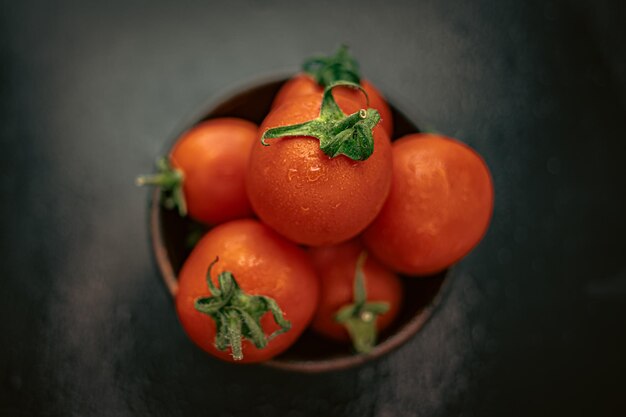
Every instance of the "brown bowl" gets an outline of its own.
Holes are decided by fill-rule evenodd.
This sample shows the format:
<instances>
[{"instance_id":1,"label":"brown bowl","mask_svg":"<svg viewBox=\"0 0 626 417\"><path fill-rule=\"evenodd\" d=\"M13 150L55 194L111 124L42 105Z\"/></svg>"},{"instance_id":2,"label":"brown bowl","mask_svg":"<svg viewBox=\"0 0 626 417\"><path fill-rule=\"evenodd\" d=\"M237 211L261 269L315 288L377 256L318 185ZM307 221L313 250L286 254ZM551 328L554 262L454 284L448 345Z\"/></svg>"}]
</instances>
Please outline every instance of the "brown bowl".
<instances>
[{"instance_id":1,"label":"brown bowl","mask_svg":"<svg viewBox=\"0 0 626 417\"><path fill-rule=\"evenodd\" d=\"M292 347L278 357L263 364L267 366L286 370L311 373L343 369L357 365L379 357L403 344L419 331L442 299L447 287L449 272L445 271L434 276L415 278L407 277L403 278L404 301L399 315L392 326L380 334L377 346L368 354L354 354L349 345L339 344L321 337L310 331L306 331ZM208 228L188 219L182 218L175 211L163 209L159 202L159 189L152 194L150 221L152 244L158 266L168 290L174 296L177 290L177 275L190 251L189 236L203 232ZM239 89L233 94L225 95L222 100L213 101L204 107L198 115L185 124L179 133L206 119L221 117L238 117L260 124L269 111L271 103L276 93L285 81L284 77L279 79L266 79ZM397 109L391 104L394 121L395 138L420 131ZM179 135L175 135L168 149L173 145Z\"/></svg>"}]
</instances>

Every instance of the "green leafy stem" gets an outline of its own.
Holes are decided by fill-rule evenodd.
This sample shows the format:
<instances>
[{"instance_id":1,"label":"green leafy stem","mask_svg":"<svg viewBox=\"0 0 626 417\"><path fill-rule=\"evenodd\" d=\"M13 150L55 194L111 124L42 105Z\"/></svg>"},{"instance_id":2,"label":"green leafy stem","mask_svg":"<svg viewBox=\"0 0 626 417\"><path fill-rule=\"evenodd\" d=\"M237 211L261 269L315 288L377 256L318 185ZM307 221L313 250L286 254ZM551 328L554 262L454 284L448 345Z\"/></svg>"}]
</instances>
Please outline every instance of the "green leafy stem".
<instances>
[{"instance_id":1,"label":"green leafy stem","mask_svg":"<svg viewBox=\"0 0 626 417\"><path fill-rule=\"evenodd\" d=\"M354 302L341 308L336 314L335 319L338 323L343 324L346 328L352 340L354 348L358 353L367 353L371 351L375 345L377 337L377 330L376 325L377 317L385 313L389 310L389 303L377 301L367 301L367 295L365 283L365 278L363 270L367 255L364 250L359 256L356 264L353 294L354 298Z\"/></svg>"},{"instance_id":2,"label":"green leafy stem","mask_svg":"<svg viewBox=\"0 0 626 417\"><path fill-rule=\"evenodd\" d=\"M185 197L183 190L184 175L182 171L172 167L167 157L162 157L156 162L158 174L141 176L136 179L136 185L141 186L151 185L160 187L161 191L161 201L164 207L168 209L177 208L180 216L187 216L187 207Z\"/></svg>"},{"instance_id":3,"label":"green leafy stem","mask_svg":"<svg viewBox=\"0 0 626 417\"><path fill-rule=\"evenodd\" d=\"M303 70L314 79L316 83L323 87L327 87L339 81L346 81L359 84L361 79L358 62L348 53L348 46L342 45L339 49L336 54L328 57L325 56L313 57L307 60L303 65Z\"/></svg>"},{"instance_id":4,"label":"green leafy stem","mask_svg":"<svg viewBox=\"0 0 626 417\"><path fill-rule=\"evenodd\" d=\"M333 97L332 90L337 87L343 86L358 89L364 93L369 107L369 98L361 86L352 82L342 81L331 84L324 90L319 117L313 120L297 124L266 129L261 138L261 144L268 146L267 139L301 136L307 136L317 138L320 142L320 148L328 157L333 158L339 155L344 155L353 160L360 161L368 159L374 151L373 129L380 120L380 116L377 110L371 108L361 109L353 114L347 115L340 109Z\"/></svg>"},{"instance_id":5,"label":"green leafy stem","mask_svg":"<svg viewBox=\"0 0 626 417\"><path fill-rule=\"evenodd\" d=\"M216 257L208 267L206 281L212 296L206 297L201 297L195 300L195 310L208 315L215 321L217 330L215 341L215 346L220 350L226 350L229 346L234 360L243 360L242 342L244 338L250 340L256 348L262 349L275 337L290 330L292 324L285 319L282 311L276 302L272 298L260 295L248 295L240 288L232 273L228 271L221 272L218 276L219 289L214 285L211 278L211 270L220 258ZM280 328L268 336L261 327L260 319L269 311Z\"/></svg>"}]
</instances>

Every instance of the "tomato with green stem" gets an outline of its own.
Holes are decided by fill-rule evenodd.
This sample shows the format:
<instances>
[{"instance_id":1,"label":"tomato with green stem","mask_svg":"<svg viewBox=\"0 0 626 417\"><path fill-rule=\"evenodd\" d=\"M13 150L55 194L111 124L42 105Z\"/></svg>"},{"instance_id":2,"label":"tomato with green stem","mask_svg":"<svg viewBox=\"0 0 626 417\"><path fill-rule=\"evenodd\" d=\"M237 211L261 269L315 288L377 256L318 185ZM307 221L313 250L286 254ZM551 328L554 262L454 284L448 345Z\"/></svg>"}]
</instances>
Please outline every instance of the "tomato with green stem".
<instances>
[{"instance_id":1,"label":"tomato with green stem","mask_svg":"<svg viewBox=\"0 0 626 417\"><path fill-rule=\"evenodd\" d=\"M363 234L363 240L371 254L395 271L411 275L430 275L442 271L458 261L477 245L487 231L493 210L494 194L492 179L487 165L477 152L457 140L436 134L412 134L393 142L393 180L390 194L381 212Z\"/></svg>"},{"instance_id":2,"label":"tomato with green stem","mask_svg":"<svg viewBox=\"0 0 626 417\"><path fill-rule=\"evenodd\" d=\"M393 137L393 118L391 109L380 91L370 82L362 78L360 74L358 62L349 54L346 46L341 46L335 55L327 57L314 57L305 61L303 67L304 73L296 75L285 83L278 92L272 104L272 108L278 107L295 98L313 94L322 94L325 88L339 81L347 81L361 85L369 97L369 105L378 111L381 117L381 125L389 137ZM348 88L339 88L333 93L337 96L343 96L354 101L362 102L363 98L358 92Z\"/></svg>"},{"instance_id":3,"label":"tomato with green stem","mask_svg":"<svg viewBox=\"0 0 626 417\"><path fill-rule=\"evenodd\" d=\"M310 322L317 306L319 294L319 283L311 264L304 251L260 222L250 219L242 219L224 223L210 230L197 244L185 262L179 275L179 285L175 296L176 308L180 322L188 335L199 347L222 360L249 363L267 360L281 353L294 343Z\"/></svg>"},{"instance_id":4,"label":"tomato with green stem","mask_svg":"<svg viewBox=\"0 0 626 417\"><path fill-rule=\"evenodd\" d=\"M181 216L189 215L193 219L209 225L218 224L229 220L252 216L252 210L246 194L244 180L251 147L257 137L257 126L253 123L239 118L218 118L202 122L185 132L175 144L168 157L161 159L158 163L159 174L139 177L136 182L140 185L156 185L162 188L162 200L166 208L177 208Z\"/></svg>"},{"instance_id":5,"label":"tomato with green stem","mask_svg":"<svg viewBox=\"0 0 626 417\"><path fill-rule=\"evenodd\" d=\"M356 239L333 246L311 248L308 253L320 280L321 288L320 302L311 326L314 331L328 338L342 342L352 341L355 351L366 354L374 347L377 335L391 324L400 310L403 294L401 281L397 276L371 257L367 257L362 244Z\"/></svg>"},{"instance_id":6,"label":"tomato with green stem","mask_svg":"<svg viewBox=\"0 0 626 417\"><path fill-rule=\"evenodd\" d=\"M267 224L286 237L296 242L316 246L338 243L357 235L373 220L383 205L391 183L391 158L389 138L378 124L380 117L375 109L362 107L357 103L342 97L333 98L331 91L338 85L361 89L358 85L344 82L331 85L321 97L314 95L295 99L271 111L260 127L261 141L253 145L246 180L248 195L255 212Z\"/></svg>"}]
</instances>

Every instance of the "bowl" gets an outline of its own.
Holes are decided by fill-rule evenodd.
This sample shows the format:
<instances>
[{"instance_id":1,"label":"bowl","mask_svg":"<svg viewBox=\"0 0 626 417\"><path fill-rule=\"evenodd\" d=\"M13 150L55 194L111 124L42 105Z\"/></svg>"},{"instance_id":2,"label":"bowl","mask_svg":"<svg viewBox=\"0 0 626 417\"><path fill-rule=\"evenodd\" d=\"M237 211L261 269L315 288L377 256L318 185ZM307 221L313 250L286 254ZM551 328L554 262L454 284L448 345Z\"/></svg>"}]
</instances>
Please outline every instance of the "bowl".
<instances>
[{"instance_id":1,"label":"bowl","mask_svg":"<svg viewBox=\"0 0 626 417\"><path fill-rule=\"evenodd\" d=\"M308 330L287 351L271 360L263 363L264 366L291 371L310 373L340 370L355 366L376 359L398 347L412 338L423 326L442 299L449 280L450 270L428 277L403 277L404 302L399 315L391 326L379 335L378 343L369 354L354 354L350 346L325 339ZM159 190L155 189L151 197L150 210L150 227L152 244L156 261L164 282L170 294L174 296L177 289L177 275L193 246L190 242L190 237L197 236L209 228L189 219L181 218L175 210L166 210L160 205ZM220 117L238 117L260 124L269 111L273 98L282 85L286 81L286 77L262 79L223 95L220 99L212 100L184 124L178 133L182 133L195 124L208 119ZM419 132L418 127L390 102L393 115L395 138L411 133ZM170 141L168 151L175 142L180 135L176 135Z\"/></svg>"}]
</instances>

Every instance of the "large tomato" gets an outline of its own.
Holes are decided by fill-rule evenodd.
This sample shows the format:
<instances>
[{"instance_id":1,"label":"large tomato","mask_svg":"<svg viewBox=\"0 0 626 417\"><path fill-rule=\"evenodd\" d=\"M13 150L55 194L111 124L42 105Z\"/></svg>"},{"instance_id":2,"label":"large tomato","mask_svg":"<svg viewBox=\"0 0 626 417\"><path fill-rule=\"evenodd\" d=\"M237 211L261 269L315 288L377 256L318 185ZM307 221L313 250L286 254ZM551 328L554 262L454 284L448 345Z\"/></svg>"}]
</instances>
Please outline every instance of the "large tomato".
<instances>
[{"instance_id":1,"label":"large tomato","mask_svg":"<svg viewBox=\"0 0 626 417\"><path fill-rule=\"evenodd\" d=\"M160 174L150 177L142 177L137 181L141 184L151 184L160 185L166 194L166 200L179 207L179 211L183 215L187 214L194 219L207 224L217 224L229 220L251 216L252 210L246 194L244 179L252 144L257 138L257 125L245 120L234 118L219 118L203 122L191 128L178 139L170 153L168 161L162 163Z\"/></svg>"},{"instance_id":2,"label":"large tomato","mask_svg":"<svg viewBox=\"0 0 626 417\"><path fill-rule=\"evenodd\" d=\"M393 142L393 181L389 197L380 213L364 234L364 241L371 253L394 270L411 275L428 275L441 271L458 261L477 245L487 230L493 210L494 192L490 172L482 158L471 148L456 140L435 134L412 134Z\"/></svg>"},{"instance_id":3,"label":"large tomato","mask_svg":"<svg viewBox=\"0 0 626 417\"><path fill-rule=\"evenodd\" d=\"M355 302L354 289L359 257L364 251L363 245L356 239L336 245L323 247L311 248L308 252L321 283L321 293L319 305L312 323L312 328L318 333L335 340L345 342L351 339L345 326L337 322L337 314L341 308ZM382 331L390 325L399 311L402 300L402 286L399 278L373 258L368 256L362 268L367 301L386 303L388 307L387 311L376 318L375 326L378 331Z\"/></svg>"},{"instance_id":4,"label":"large tomato","mask_svg":"<svg viewBox=\"0 0 626 417\"><path fill-rule=\"evenodd\" d=\"M329 157L320 148L320 141L310 136L297 136L271 140L268 147L258 141L253 145L246 180L248 195L255 211L262 220L281 234L296 242L316 246L338 243L357 235L373 220L380 210L387 196L391 182L391 148L389 138L380 126L373 127L373 153L364 161L353 160L343 155ZM276 127L298 124L315 119L319 116L322 99L320 95L302 97L288 102L270 112L259 129L260 133ZM358 103L340 96L336 102L344 113L351 114L358 113L363 108Z\"/></svg>"},{"instance_id":5,"label":"large tomato","mask_svg":"<svg viewBox=\"0 0 626 417\"><path fill-rule=\"evenodd\" d=\"M278 355L290 346L306 328L312 318L318 302L319 283L311 264L304 252L263 224L251 219L243 219L221 224L210 231L201 239L185 262L179 276L179 287L175 298L177 311L181 324L191 339L204 350L221 359L228 361L237 360L244 363L263 361ZM211 277L211 286L207 282L208 270ZM250 319L257 320L257 325L250 323Z\"/></svg>"},{"instance_id":6,"label":"large tomato","mask_svg":"<svg viewBox=\"0 0 626 417\"><path fill-rule=\"evenodd\" d=\"M325 87L316 83L312 77L306 74L298 74L286 82L281 88L277 94L272 104L273 109L295 98L313 94L321 95ZM376 109L380 113L381 119L381 125L390 138L393 136L393 116L390 108L382 94L372 83L367 80L361 80L360 84L366 92L369 99L369 107ZM362 93L351 88L346 87L342 87L334 90L333 94L337 97L342 96L355 101L359 102L362 106L366 106L366 100Z\"/></svg>"}]
</instances>

